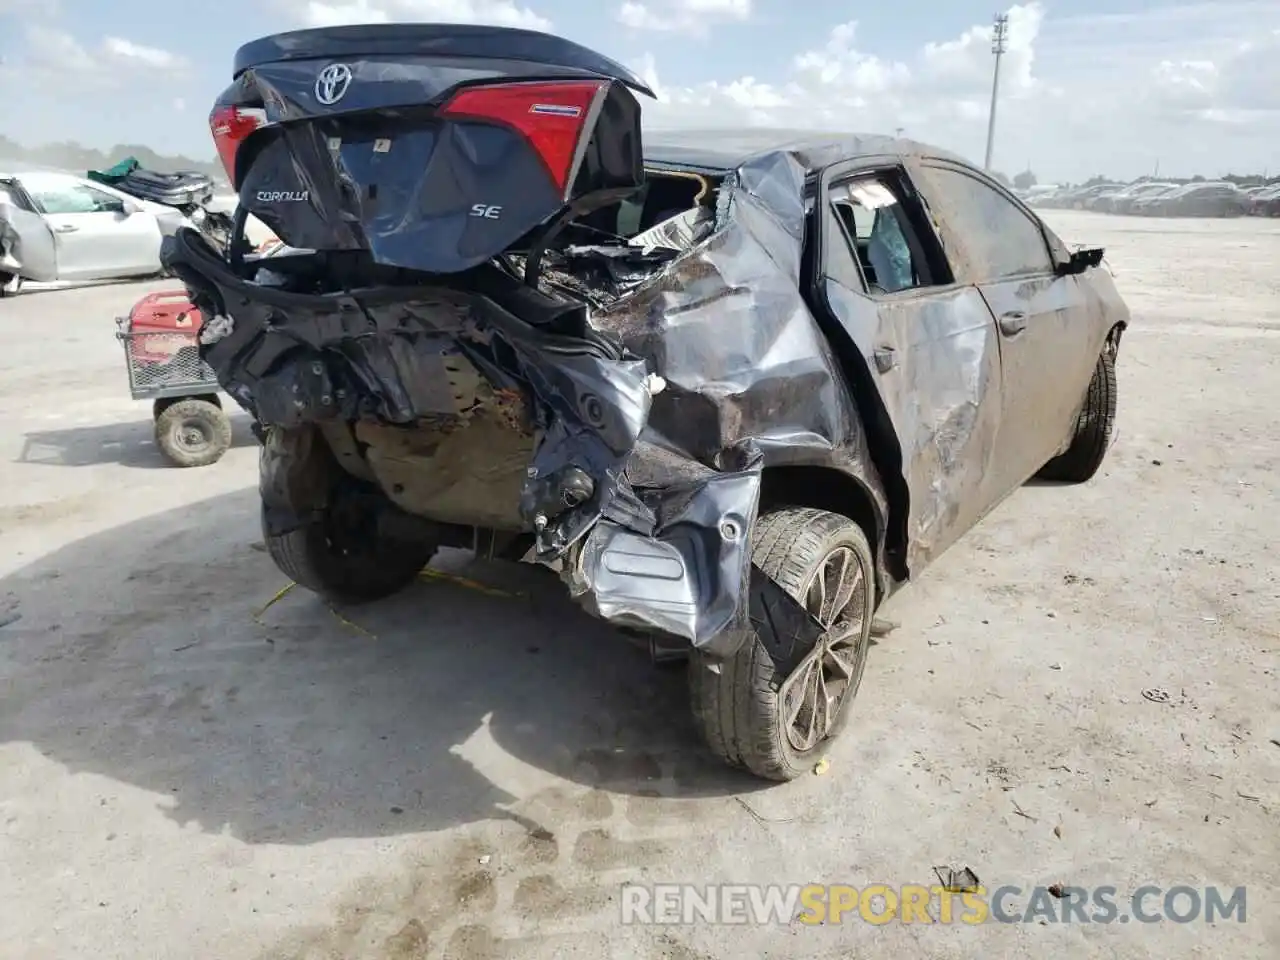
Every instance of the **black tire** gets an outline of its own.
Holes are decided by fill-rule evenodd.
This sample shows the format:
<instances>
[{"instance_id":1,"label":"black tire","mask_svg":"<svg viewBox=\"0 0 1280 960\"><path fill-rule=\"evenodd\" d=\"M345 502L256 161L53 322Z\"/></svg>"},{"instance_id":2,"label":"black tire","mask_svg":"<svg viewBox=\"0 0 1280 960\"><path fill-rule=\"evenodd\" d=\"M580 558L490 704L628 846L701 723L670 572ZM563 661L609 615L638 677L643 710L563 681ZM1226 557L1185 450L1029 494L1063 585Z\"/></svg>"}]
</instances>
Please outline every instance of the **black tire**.
<instances>
[{"instance_id":1,"label":"black tire","mask_svg":"<svg viewBox=\"0 0 1280 960\"><path fill-rule=\"evenodd\" d=\"M1088 387L1085 402L1077 418L1069 448L1042 467L1037 476L1043 480L1072 483L1085 483L1093 477L1103 462L1113 434L1117 411L1116 351L1113 343L1108 343L1100 356Z\"/></svg>"},{"instance_id":2,"label":"black tire","mask_svg":"<svg viewBox=\"0 0 1280 960\"><path fill-rule=\"evenodd\" d=\"M184 399L167 405L155 418L155 438L158 447L173 464L182 467L196 467L209 465L219 460L231 445L232 436L230 420L225 412L217 405L207 400L197 399Z\"/></svg>"},{"instance_id":3,"label":"black tire","mask_svg":"<svg viewBox=\"0 0 1280 960\"><path fill-rule=\"evenodd\" d=\"M304 520L298 527L279 534L271 534L263 508L263 536L268 553L280 571L297 584L332 601L352 605L376 601L390 596L410 585L435 554L436 545L424 541L392 540L376 534L377 520L369 504L377 501L366 496L358 508L354 501L341 507L365 511L360 525L369 531L363 536L337 533L335 509L331 508L323 515ZM349 516L342 524L349 532L351 525Z\"/></svg>"},{"instance_id":4,"label":"black tire","mask_svg":"<svg viewBox=\"0 0 1280 960\"><path fill-rule=\"evenodd\" d=\"M733 658L717 659L695 651L689 666L690 697L695 720L708 747L724 761L768 780L786 781L813 770L846 725L864 672L876 599L872 552L864 531L845 516L810 508L784 508L761 517L756 524L752 551L755 564L802 604L828 559L838 555L855 559L860 569L862 590L855 589L845 610L861 620L849 634L846 650L852 655L839 706L825 734L808 747L796 745L790 734L783 688L786 681L758 636L746 643ZM790 676L797 677L805 668L803 662Z\"/></svg>"},{"instance_id":5,"label":"black tire","mask_svg":"<svg viewBox=\"0 0 1280 960\"><path fill-rule=\"evenodd\" d=\"M21 289L22 283L22 277L17 275L0 272L0 298L11 296L15 296Z\"/></svg>"}]
</instances>

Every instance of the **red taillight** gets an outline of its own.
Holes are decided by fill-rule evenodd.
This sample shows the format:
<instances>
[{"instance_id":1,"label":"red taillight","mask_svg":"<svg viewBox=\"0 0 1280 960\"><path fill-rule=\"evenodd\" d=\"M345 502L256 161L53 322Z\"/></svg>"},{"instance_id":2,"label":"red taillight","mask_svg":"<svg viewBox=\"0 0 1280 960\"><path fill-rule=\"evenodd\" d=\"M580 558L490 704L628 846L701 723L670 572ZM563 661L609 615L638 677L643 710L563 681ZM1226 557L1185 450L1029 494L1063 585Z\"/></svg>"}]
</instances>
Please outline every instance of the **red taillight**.
<instances>
[{"instance_id":1,"label":"red taillight","mask_svg":"<svg viewBox=\"0 0 1280 960\"><path fill-rule=\"evenodd\" d=\"M239 186L236 174L236 159L239 146L247 137L266 123L266 112L260 108L232 107L216 107L209 118L210 126L220 159L234 188Z\"/></svg>"},{"instance_id":2,"label":"red taillight","mask_svg":"<svg viewBox=\"0 0 1280 960\"><path fill-rule=\"evenodd\" d=\"M440 111L440 115L454 118L468 117L501 123L517 130L528 140L544 163L561 193L567 189L579 142L593 102L606 84L599 81L540 83L514 83L466 88L455 95Z\"/></svg>"}]
</instances>

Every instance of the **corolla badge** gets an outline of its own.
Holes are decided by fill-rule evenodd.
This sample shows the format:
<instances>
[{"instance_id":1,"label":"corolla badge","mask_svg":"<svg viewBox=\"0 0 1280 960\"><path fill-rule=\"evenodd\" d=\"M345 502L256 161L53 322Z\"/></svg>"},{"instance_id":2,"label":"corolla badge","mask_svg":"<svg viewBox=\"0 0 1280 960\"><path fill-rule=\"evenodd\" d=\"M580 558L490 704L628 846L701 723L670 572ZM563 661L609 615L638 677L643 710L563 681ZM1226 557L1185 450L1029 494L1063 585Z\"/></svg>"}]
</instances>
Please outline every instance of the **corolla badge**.
<instances>
[{"instance_id":1,"label":"corolla badge","mask_svg":"<svg viewBox=\"0 0 1280 960\"><path fill-rule=\"evenodd\" d=\"M352 70L348 65L341 63L335 63L327 66L318 75L315 85L315 96L317 101L324 105L334 105L345 96L353 77Z\"/></svg>"}]
</instances>

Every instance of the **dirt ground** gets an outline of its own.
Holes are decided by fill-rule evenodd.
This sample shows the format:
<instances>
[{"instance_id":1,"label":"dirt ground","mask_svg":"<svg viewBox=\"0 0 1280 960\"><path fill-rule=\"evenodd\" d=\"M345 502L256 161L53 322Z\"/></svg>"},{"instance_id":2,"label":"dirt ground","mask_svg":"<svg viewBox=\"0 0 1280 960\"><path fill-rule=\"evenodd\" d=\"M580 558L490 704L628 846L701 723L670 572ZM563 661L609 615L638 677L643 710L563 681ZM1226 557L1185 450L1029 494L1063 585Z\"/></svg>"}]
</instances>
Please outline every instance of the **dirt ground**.
<instances>
[{"instance_id":1,"label":"dirt ground","mask_svg":"<svg viewBox=\"0 0 1280 960\"><path fill-rule=\"evenodd\" d=\"M1280 221L1154 221L1048 212L1067 240L1103 242L1135 316L1120 353L1120 432L1101 475L1085 487L1029 486L1017 493L891 605L899 627L874 648L856 714L825 775L764 789L705 758L694 740L679 669L662 668L575 609L538 571L448 557L438 564L496 588L489 593L437 579L341 620L311 595L295 590L254 618L285 582L258 547L255 444L241 417L234 448L217 466L185 471L166 466L150 441L150 409L129 399L112 319L155 283L25 294L0 306L0 623L0 709L0 956L7 958L585 958L1112 957L1274 957L1280 954L1280 599L1275 478L1280 469ZM986 887L1064 885L1247 887L1247 922L930 925L620 926L621 882L934 884L934 865L970 866Z\"/></svg>"}]
</instances>

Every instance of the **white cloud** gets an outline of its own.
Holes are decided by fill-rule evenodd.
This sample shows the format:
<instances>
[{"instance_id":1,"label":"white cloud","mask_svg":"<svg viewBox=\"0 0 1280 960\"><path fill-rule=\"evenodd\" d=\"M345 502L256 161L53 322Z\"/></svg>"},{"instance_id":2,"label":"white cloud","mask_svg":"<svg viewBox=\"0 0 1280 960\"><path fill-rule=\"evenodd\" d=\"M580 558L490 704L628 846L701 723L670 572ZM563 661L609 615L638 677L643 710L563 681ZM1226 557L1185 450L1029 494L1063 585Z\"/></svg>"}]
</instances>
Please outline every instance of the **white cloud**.
<instances>
[{"instance_id":1,"label":"white cloud","mask_svg":"<svg viewBox=\"0 0 1280 960\"><path fill-rule=\"evenodd\" d=\"M663 103L649 113L661 125L704 126L709 123L815 127L836 130L891 131L899 127L934 126L984 119L991 78L991 26L975 26L952 41L927 43L909 60L886 59L862 49L858 43L858 23L853 21L833 26L823 44L792 57L790 75L782 81L769 82L750 76L731 81L713 81L686 88L665 87ZM1009 36L1002 87L1006 95L1026 97L1038 88L1033 69L1035 44L1045 13L1037 1L1010 8Z\"/></svg>"},{"instance_id":2,"label":"white cloud","mask_svg":"<svg viewBox=\"0 0 1280 960\"><path fill-rule=\"evenodd\" d=\"M566 0L268 0L289 26L392 21L472 22L555 30L544 11L567 10L558 29L608 55L628 60L660 97L642 104L649 128L759 125L830 130L895 131L980 159L984 151L991 87L990 25L982 23L939 36L918 20L889 34L870 35L855 22L823 25L807 13L795 21L813 32L808 42L780 50L768 5L747 0L606 0L601 15L609 19L603 35ZM1280 5L1274 0L1175 0L1120 14L1075 14L1069 0L1021 0L1009 9L1009 39L1003 65L994 162L1008 173L1030 163L1043 180L1080 179L1101 172L1123 177L1152 172L1213 175L1275 166L1275 144L1280 142ZM6 103L6 132L28 140L165 139L156 129L188 131L176 101L204 104L209 93L195 86L198 39L174 30L172 52L128 38L86 35L81 21L59 16L52 0L0 0L10 30L0 66L0 87L31 92ZM714 45L741 44L753 68L738 77L717 70ZM130 111L107 114L101 109L104 95L129 104ZM197 132L167 134L193 153ZM904 33L917 39L915 48L885 47ZM690 56L687 37L700 37L705 56ZM160 70L184 83L156 83ZM734 26L711 41L709 27ZM167 7L162 15L177 23L178 14Z\"/></svg>"},{"instance_id":3,"label":"white cloud","mask_svg":"<svg viewBox=\"0 0 1280 960\"><path fill-rule=\"evenodd\" d=\"M1280 140L1280 8L1271 0L1222 0L1106 17L1052 16L1066 7L1028 0L1008 8L1009 34L1001 68L1000 103L995 145L995 166L1014 172L1030 162L1045 179L1082 179L1099 171L1123 177L1149 173L1157 163L1170 174L1218 173L1274 166L1274 143ZM906 135L980 159L984 153L993 69L990 24L975 25L950 39L938 38L897 59L877 55L852 21L832 27L824 41L792 57L784 74L720 78L686 86L663 84L661 102L644 107L650 127L720 127L742 125L876 132L905 128ZM648 57L643 75L657 82L658 66Z\"/></svg>"},{"instance_id":4,"label":"white cloud","mask_svg":"<svg viewBox=\"0 0 1280 960\"><path fill-rule=\"evenodd\" d=\"M109 36L103 41L103 50L110 56L119 60L134 61L145 66L163 69L169 69L182 66L184 62L182 58L166 50L134 43L126 39Z\"/></svg>"},{"instance_id":5,"label":"white cloud","mask_svg":"<svg viewBox=\"0 0 1280 960\"><path fill-rule=\"evenodd\" d=\"M655 59L652 53L645 52L631 68L636 75L651 89L659 101L667 99L664 89L659 81Z\"/></svg>"},{"instance_id":6,"label":"white cloud","mask_svg":"<svg viewBox=\"0 0 1280 960\"><path fill-rule=\"evenodd\" d=\"M930 42L925 45L921 57L921 73L935 83L972 89L990 84L992 68L992 27L988 25L973 26L956 39L940 43ZM1035 90L1036 82L1033 73L1035 46L1045 20L1045 9L1038 1L1011 7L1008 11L1008 27L1005 53L1002 60L1002 91L1007 94L1024 96Z\"/></svg>"},{"instance_id":7,"label":"white cloud","mask_svg":"<svg viewBox=\"0 0 1280 960\"><path fill-rule=\"evenodd\" d=\"M37 24L30 24L25 31L25 42L22 54L22 64L39 70L60 67L72 73L91 71L96 65L95 60L87 49L74 37L65 31Z\"/></svg>"},{"instance_id":8,"label":"white cloud","mask_svg":"<svg viewBox=\"0 0 1280 960\"><path fill-rule=\"evenodd\" d=\"M860 101L865 95L881 93L907 85L911 79L911 71L905 64L887 61L860 51L853 46L857 31L856 20L835 26L831 31L824 48L803 52L794 59L794 68L799 80L805 85L826 88L825 93L845 91L854 91L854 98Z\"/></svg>"},{"instance_id":9,"label":"white cloud","mask_svg":"<svg viewBox=\"0 0 1280 960\"><path fill-rule=\"evenodd\" d=\"M752 0L651 0L647 3L636 0L624 0L616 13L616 20L632 30L641 30L702 34L712 25L719 22L747 22L752 14Z\"/></svg>"},{"instance_id":10,"label":"white cloud","mask_svg":"<svg viewBox=\"0 0 1280 960\"><path fill-rule=\"evenodd\" d=\"M39 23L29 23L26 28L18 66L43 74L78 76L89 74L109 75L117 66L174 71L186 66L184 59L168 51L135 43L119 37L105 37L97 47L88 47L67 31Z\"/></svg>"},{"instance_id":11,"label":"white cloud","mask_svg":"<svg viewBox=\"0 0 1280 960\"><path fill-rule=\"evenodd\" d=\"M552 28L551 20L512 0L348 0L331 3L308 0L300 7L299 16L309 26L331 26L343 24L418 21L426 22L481 23L546 31Z\"/></svg>"}]
</instances>

